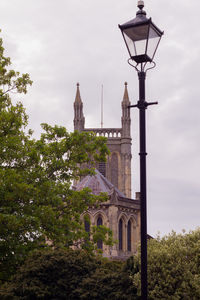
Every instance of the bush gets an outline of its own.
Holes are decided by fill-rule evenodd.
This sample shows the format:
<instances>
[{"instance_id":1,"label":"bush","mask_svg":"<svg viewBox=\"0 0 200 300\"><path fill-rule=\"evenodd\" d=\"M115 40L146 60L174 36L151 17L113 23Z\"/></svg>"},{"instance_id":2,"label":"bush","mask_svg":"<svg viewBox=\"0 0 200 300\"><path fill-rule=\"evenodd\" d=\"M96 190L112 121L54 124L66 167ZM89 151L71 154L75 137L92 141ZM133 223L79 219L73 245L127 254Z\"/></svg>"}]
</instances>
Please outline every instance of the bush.
<instances>
[{"instance_id":1,"label":"bush","mask_svg":"<svg viewBox=\"0 0 200 300\"><path fill-rule=\"evenodd\" d=\"M124 262L109 261L100 257L90 255L83 251L63 250L47 250L46 252L36 251L28 258L26 262L18 271L10 283L5 285L0 293L1 299L67 299L71 300L86 299L111 299L116 300L131 299L139 299L136 295L137 290L133 287L132 280L124 266Z\"/></svg>"}]
</instances>

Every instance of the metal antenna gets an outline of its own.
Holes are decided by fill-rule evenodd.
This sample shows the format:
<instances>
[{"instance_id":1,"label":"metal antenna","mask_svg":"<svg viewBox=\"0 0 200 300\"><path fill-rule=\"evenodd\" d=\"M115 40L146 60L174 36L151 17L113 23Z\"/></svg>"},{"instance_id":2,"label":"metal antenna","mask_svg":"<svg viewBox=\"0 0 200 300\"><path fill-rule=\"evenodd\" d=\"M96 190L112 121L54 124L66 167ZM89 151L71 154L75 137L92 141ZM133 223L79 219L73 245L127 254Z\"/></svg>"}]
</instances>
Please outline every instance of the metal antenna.
<instances>
[{"instance_id":1,"label":"metal antenna","mask_svg":"<svg viewBox=\"0 0 200 300\"><path fill-rule=\"evenodd\" d=\"M103 85L102 83L101 90L101 128L103 128Z\"/></svg>"}]
</instances>

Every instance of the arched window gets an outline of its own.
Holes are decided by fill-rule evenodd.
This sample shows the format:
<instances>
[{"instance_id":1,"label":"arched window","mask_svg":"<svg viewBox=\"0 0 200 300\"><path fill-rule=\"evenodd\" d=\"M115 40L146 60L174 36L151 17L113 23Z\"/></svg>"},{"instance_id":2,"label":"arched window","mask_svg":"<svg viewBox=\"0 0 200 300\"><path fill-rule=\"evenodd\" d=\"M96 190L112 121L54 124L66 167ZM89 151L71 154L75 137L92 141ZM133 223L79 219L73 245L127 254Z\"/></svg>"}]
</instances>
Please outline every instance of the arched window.
<instances>
[{"instance_id":1,"label":"arched window","mask_svg":"<svg viewBox=\"0 0 200 300\"><path fill-rule=\"evenodd\" d=\"M87 238L89 241L90 237L90 220L88 216L85 216L84 221L84 225L85 231L88 233L87 237L88 236Z\"/></svg>"},{"instance_id":2,"label":"arched window","mask_svg":"<svg viewBox=\"0 0 200 300\"><path fill-rule=\"evenodd\" d=\"M97 226L99 226L103 225L102 217L100 215L97 220Z\"/></svg>"},{"instance_id":3,"label":"arched window","mask_svg":"<svg viewBox=\"0 0 200 300\"><path fill-rule=\"evenodd\" d=\"M97 226L99 226L103 225L103 221L101 216L99 216L97 220ZM102 240L98 240L97 243L98 250L99 249L103 249L103 244Z\"/></svg>"},{"instance_id":4,"label":"arched window","mask_svg":"<svg viewBox=\"0 0 200 300\"><path fill-rule=\"evenodd\" d=\"M85 220L84 223L85 231L89 233L90 231L90 224L88 220Z\"/></svg>"},{"instance_id":5,"label":"arched window","mask_svg":"<svg viewBox=\"0 0 200 300\"><path fill-rule=\"evenodd\" d=\"M118 236L119 242L119 250L123 250L123 222L121 218L119 221L118 227L120 228L118 228L119 238Z\"/></svg>"},{"instance_id":6,"label":"arched window","mask_svg":"<svg viewBox=\"0 0 200 300\"><path fill-rule=\"evenodd\" d=\"M132 225L130 220L128 221L127 232L127 250L130 251L132 250L131 243L132 243L132 239L131 236L132 238L132 234L131 225Z\"/></svg>"}]
</instances>

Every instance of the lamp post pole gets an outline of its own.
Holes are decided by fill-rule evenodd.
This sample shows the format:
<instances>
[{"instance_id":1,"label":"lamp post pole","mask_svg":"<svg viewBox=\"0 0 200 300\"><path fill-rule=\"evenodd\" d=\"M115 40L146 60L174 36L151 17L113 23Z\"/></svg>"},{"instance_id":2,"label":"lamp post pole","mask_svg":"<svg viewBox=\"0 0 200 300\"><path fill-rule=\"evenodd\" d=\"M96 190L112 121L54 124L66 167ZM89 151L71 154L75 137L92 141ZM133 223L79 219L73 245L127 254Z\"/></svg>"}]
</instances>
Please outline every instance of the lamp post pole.
<instances>
[{"instance_id":1,"label":"lamp post pole","mask_svg":"<svg viewBox=\"0 0 200 300\"><path fill-rule=\"evenodd\" d=\"M146 149L146 113L145 92L145 80L146 74L142 71L138 73L139 81L139 99L138 103L139 113L139 121L140 143L140 185L141 207L141 295L143 300L147 300L147 216L146 193L146 154L147 156Z\"/></svg>"},{"instance_id":2,"label":"lamp post pole","mask_svg":"<svg viewBox=\"0 0 200 300\"><path fill-rule=\"evenodd\" d=\"M139 109L139 128L140 150L139 154L140 156L140 187L141 219L141 300L147 300L148 291L147 268L147 199L146 192L147 188L146 181L146 154L147 156L146 149L146 110L149 105L157 104L157 102L151 102L149 103L145 101L145 85L146 73L143 71L138 71L139 85L139 102L135 105L130 105L129 108L136 107Z\"/></svg>"},{"instance_id":3,"label":"lamp post pole","mask_svg":"<svg viewBox=\"0 0 200 300\"><path fill-rule=\"evenodd\" d=\"M140 191L141 213L141 300L147 300L148 293L147 278L147 208L146 185L146 118L146 110L149 105L156 104L158 102L145 102L145 80L147 71L155 67L155 63L153 60L162 36L163 32L153 23L151 18L146 18L146 12L143 10L145 1L139 0L138 5L139 10L136 14L135 18L119 26L120 29L130 56L128 63L136 69L139 79L139 100L136 105L130 105L129 108L133 107L137 107L139 111L140 153ZM135 65L129 62L135 62Z\"/></svg>"}]
</instances>

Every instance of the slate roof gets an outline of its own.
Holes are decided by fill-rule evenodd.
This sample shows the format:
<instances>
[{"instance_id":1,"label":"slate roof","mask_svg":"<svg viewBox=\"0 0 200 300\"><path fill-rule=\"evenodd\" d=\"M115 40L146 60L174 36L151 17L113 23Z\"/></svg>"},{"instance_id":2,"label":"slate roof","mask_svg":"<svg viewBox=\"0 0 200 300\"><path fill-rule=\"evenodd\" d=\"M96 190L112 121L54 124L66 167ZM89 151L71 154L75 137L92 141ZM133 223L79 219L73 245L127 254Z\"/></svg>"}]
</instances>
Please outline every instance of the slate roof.
<instances>
[{"instance_id":1,"label":"slate roof","mask_svg":"<svg viewBox=\"0 0 200 300\"><path fill-rule=\"evenodd\" d=\"M119 197L126 198L126 196L121 192L106 178L96 169L95 168L95 172L96 174L92 176L88 175L81 180L75 187L76 190L82 190L82 189L87 187L91 189L93 194L95 195L99 195L102 192L104 192L108 194L108 195L112 195L114 191Z\"/></svg>"}]
</instances>

